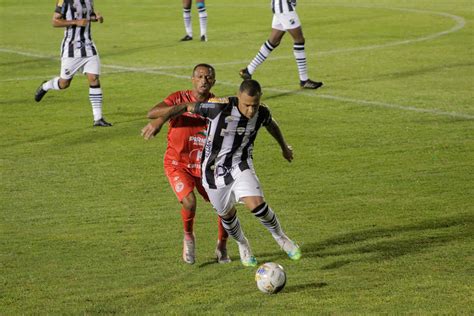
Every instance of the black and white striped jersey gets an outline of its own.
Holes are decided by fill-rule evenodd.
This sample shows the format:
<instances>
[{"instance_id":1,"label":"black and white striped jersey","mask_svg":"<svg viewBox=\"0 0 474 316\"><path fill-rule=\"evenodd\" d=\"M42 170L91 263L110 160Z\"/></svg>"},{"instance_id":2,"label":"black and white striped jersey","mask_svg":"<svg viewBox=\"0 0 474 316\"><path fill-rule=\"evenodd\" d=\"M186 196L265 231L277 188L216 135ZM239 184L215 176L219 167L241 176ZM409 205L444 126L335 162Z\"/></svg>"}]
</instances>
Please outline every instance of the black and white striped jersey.
<instances>
[{"instance_id":1,"label":"black and white striped jersey","mask_svg":"<svg viewBox=\"0 0 474 316\"><path fill-rule=\"evenodd\" d=\"M97 55L97 51L91 35L91 23L88 23L85 27L75 26L67 26L64 32L64 38L61 45L61 57L88 57ZM57 0L55 12L61 14L63 19L69 21L83 19L89 19L93 16L95 16L93 5L93 0Z\"/></svg>"},{"instance_id":2,"label":"black and white striped jersey","mask_svg":"<svg viewBox=\"0 0 474 316\"><path fill-rule=\"evenodd\" d=\"M195 108L196 113L208 119L207 138L201 161L202 178L203 184L212 189L223 187L232 183L238 174L247 169L253 169L252 156L253 144L259 129L262 125L265 126L271 122L272 118L269 108L262 104L253 118L249 119L242 115L238 108L238 98L234 97L229 98L211 99L205 103L198 103Z\"/></svg>"},{"instance_id":3,"label":"black and white striped jersey","mask_svg":"<svg viewBox=\"0 0 474 316\"><path fill-rule=\"evenodd\" d=\"M275 13L281 14L282 13L288 13L294 11L296 6L296 0L271 0L272 12Z\"/></svg>"}]
</instances>

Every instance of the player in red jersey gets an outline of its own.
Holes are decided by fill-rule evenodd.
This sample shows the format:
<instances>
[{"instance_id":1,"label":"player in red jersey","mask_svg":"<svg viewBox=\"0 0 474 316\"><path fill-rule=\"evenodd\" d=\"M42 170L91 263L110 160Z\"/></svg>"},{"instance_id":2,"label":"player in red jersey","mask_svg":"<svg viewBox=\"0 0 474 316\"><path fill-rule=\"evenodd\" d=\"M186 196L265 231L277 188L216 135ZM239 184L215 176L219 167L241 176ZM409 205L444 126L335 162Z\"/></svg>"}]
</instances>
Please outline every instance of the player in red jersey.
<instances>
[{"instance_id":1,"label":"player in red jersey","mask_svg":"<svg viewBox=\"0 0 474 316\"><path fill-rule=\"evenodd\" d=\"M192 265L195 261L195 238L193 230L193 226L196 209L196 197L194 193L194 187L205 200L210 201L201 183L201 156L206 138L206 120L200 116L190 113L186 113L170 120L167 138L168 142L164 160L165 171L171 186L182 206L181 213L184 228L183 251L183 260ZM159 118L168 107L190 102L203 102L214 96L210 91L215 82L215 71L213 67L207 64L199 64L193 68L192 83L194 89L174 92L151 109L148 114L149 119ZM218 241L216 249L216 256L219 263L229 263L230 259L227 254L226 242L228 235L218 219Z\"/></svg>"}]
</instances>

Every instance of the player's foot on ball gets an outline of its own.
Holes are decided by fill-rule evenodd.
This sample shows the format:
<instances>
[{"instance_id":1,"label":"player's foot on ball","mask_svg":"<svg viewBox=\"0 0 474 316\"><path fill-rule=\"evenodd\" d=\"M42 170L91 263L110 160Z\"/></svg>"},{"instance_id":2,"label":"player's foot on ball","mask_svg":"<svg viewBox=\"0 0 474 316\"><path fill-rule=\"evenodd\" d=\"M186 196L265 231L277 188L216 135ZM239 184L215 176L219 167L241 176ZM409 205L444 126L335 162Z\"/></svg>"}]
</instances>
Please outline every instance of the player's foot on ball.
<instances>
[{"instance_id":1,"label":"player's foot on ball","mask_svg":"<svg viewBox=\"0 0 474 316\"><path fill-rule=\"evenodd\" d=\"M186 35L184 37L179 40L182 41L190 41L194 38L192 36Z\"/></svg>"},{"instance_id":2,"label":"player's foot on ball","mask_svg":"<svg viewBox=\"0 0 474 316\"><path fill-rule=\"evenodd\" d=\"M203 42L207 42L208 40L206 35L202 35L200 38L201 41Z\"/></svg>"},{"instance_id":3,"label":"player's foot on ball","mask_svg":"<svg viewBox=\"0 0 474 316\"><path fill-rule=\"evenodd\" d=\"M255 267L257 264L257 259L253 256L252 252L248 243L248 241L245 237L245 241L242 243L238 242L239 251L242 264L247 267Z\"/></svg>"},{"instance_id":4,"label":"player's foot on ball","mask_svg":"<svg viewBox=\"0 0 474 316\"><path fill-rule=\"evenodd\" d=\"M34 97L36 102L40 102L43 97L47 92L46 90L43 90L43 84L47 81L43 81L39 87L37 89L35 93L35 97Z\"/></svg>"},{"instance_id":5,"label":"player's foot on ball","mask_svg":"<svg viewBox=\"0 0 474 316\"><path fill-rule=\"evenodd\" d=\"M249 72L247 68L243 68L245 69L241 69L239 73L240 77L245 80L249 80L252 79L252 75Z\"/></svg>"},{"instance_id":6,"label":"player's foot on ball","mask_svg":"<svg viewBox=\"0 0 474 316\"><path fill-rule=\"evenodd\" d=\"M184 237L183 242L183 259L186 263L190 264L194 264L195 262L195 239L193 234L192 237L188 238Z\"/></svg>"},{"instance_id":7,"label":"player's foot on ball","mask_svg":"<svg viewBox=\"0 0 474 316\"><path fill-rule=\"evenodd\" d=\"M108 127L112 126L112 124L106 121L102 118L101 119L94 121L93 126L94 127Z\"/></svg>"},{"instance_id":8,"label":"player's foot on ball","mask_svg":"<svg viewBox=\"0 0 474 316\"><path fill-rule=\"evenodd\" d=\"M301 252L300 247L291 240L285 235L281 237L276 239L277 242L282 249L286 252L290 259L295 260L299 260L301 257Z\"/></svg>"},{"instance_id":9,"label":"player's foot on ball","mask_svg":"<svg viewBox=\"0 0 474 316\"><path fill-rule=\"evenodd\" d=\"M300 87L304 89L317 89L324 85L323 84L322 82L317 82L313 81L310 79L309 79L305 81L300 81Z\"/></svg>"}]
</instances>

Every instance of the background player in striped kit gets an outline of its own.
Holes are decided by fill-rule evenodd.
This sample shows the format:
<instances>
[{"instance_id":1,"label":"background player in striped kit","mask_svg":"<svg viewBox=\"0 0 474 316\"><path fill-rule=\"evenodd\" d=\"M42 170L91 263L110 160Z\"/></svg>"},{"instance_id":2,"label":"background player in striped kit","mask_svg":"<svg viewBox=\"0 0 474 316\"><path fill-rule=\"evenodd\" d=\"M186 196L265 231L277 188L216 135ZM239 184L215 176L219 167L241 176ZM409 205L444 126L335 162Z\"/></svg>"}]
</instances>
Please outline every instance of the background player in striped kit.
<instances>
[{"instance_id":1,"label":"background player in striped kit","mask_svg":"<svg viewBox=\"0 0 474 316\"><path fill-rule=\"evenodd\" d=\"M61 45L61 69L60 76L44 82L39 86L35 94L35 101L40 102L44 95L50 90L60 90L68 88L76 72L82 69L83 73L86 74L89 84L89 97L92 107L93 115L94 119L93 126L107 127L113 125L104 120L102 113L102 91L99 80L100 70L100 61L96 47L91 36L91 22L96 22L103 23L103 16L99 13L95 13L92 0L57 0L55 12L53 16L52 23L54 27L65 27L64 38Z\"/></svg>"},{"instance_id":2,"label":"background player in striped kit","mask_svg":"<svg viewBox=\"0 0 474 316\"><path fill-rule=\"evenodd\" d=\"M245 80L240 86L238 97L211 99L207 102L199 103L184 104L168 109L163 116L153 121L142 130L142 135L145 139L149 139L159 132L163 124L170 118L181 114L187 111L198 114L208 119L207 137L202 162L203 184L212 204L222 219L224 228L237 241L242 264L246 266L257 266L257 260L253 255L247 239L242 231L235 207L235 203L242 202L253 213L268 230L279 245L293 261L301 258L301 250L283 231L278 219L273 211L264 200L260 183L254 171L252 158L253 144L260 126L265 126L268 132L273 136L280 146L284 158L291 162L293 158L292 148L287 144L278 125L272 117L268 108L259 102L262 94L260 84L254 80Z\"/></svg>"},{"instance_id":3,"label":"background player in striped kit","mask_svg":"<svg viewBox=\"0 0 474 316\"><path fill-rule=\"evenodd\" d=\"M192 0L183 0L183 18L185 27L186 35L180 41L188 41L193 39L192 20L191 16L191 12ZM204 0L196 0L196 6L198 11L200 27L200 41L207 41L207 13Z\"/></svg>"},{"instance_id":4,"label":"background player in striped kit","mask_svg":"<svg viewBox=\"0 0 474 316\"><path fill-rule=\"evenodd\" d=\"M207 124L205 119L195 114L187 113L170 120L168 132L168 144L164 159L164 167L169 182L179 201L182 205L181 214L184 232L183 245L183 260L192 265L195 261L195 239L193 227L197 203L194 188L198 191L205 200L210 201L201 183L201 157L206 137L205 133ZM213 67L207 64L198 64L193 68L192 82L193 90L178 91L170 95L151 109L148 114L148 118L153 119L160 117L170 108L182 103L197 102L204 102L214 96L210 91L215 82L215 71ZM215 254L219 263L227 263L231 261L227 254L226 242L228 235L218 218L218 239Z\"/></svg>"},{"instance_id":5,"label":"background player in striped kit","mask_svg":"<svg viewBox=\"0 0 474 316\"><path fill-rule=\"evenodd\" d=\"M306 57L305 50L305 39L303 35L301 24L298 16L296 12L296 0L271 0L273 16L272 25L272 30L269 39L263 44L255 57L246 68L240 70L240 76L244 79L251 79L253 74L259 65L263 63L274 49L279 45L285 33L288 32L292 37L294 42L293 49L294 56L297 64L300 81L300 87L307 89L316 89L322 86L323 82L317 82L313 81L308 78Z\"/></svg>"}]
</instances>

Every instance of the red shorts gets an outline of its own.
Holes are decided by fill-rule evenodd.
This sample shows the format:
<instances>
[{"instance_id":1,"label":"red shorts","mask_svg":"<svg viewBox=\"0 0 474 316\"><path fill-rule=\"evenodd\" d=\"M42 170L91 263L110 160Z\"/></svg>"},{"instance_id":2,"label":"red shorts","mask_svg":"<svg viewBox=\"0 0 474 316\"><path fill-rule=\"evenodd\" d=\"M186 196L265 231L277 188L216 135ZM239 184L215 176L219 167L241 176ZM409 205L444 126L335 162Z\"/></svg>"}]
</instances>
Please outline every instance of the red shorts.
<instances>
[{"instance_id":1,"label":"red shorts","mask_svg":"<svg viewBox=\"0 0 474 316\"><path fill-rule=\"evenodd\" d=\"M204 200L209 201L207 194L201 183L201 178L194 176L189 172L185 169L181 168L182 169L171 166L165 166L165 172L171 186L175 194L180 202L189 194L196 188L197 190L204 199Z\"/></svg>"}]
</instances>

